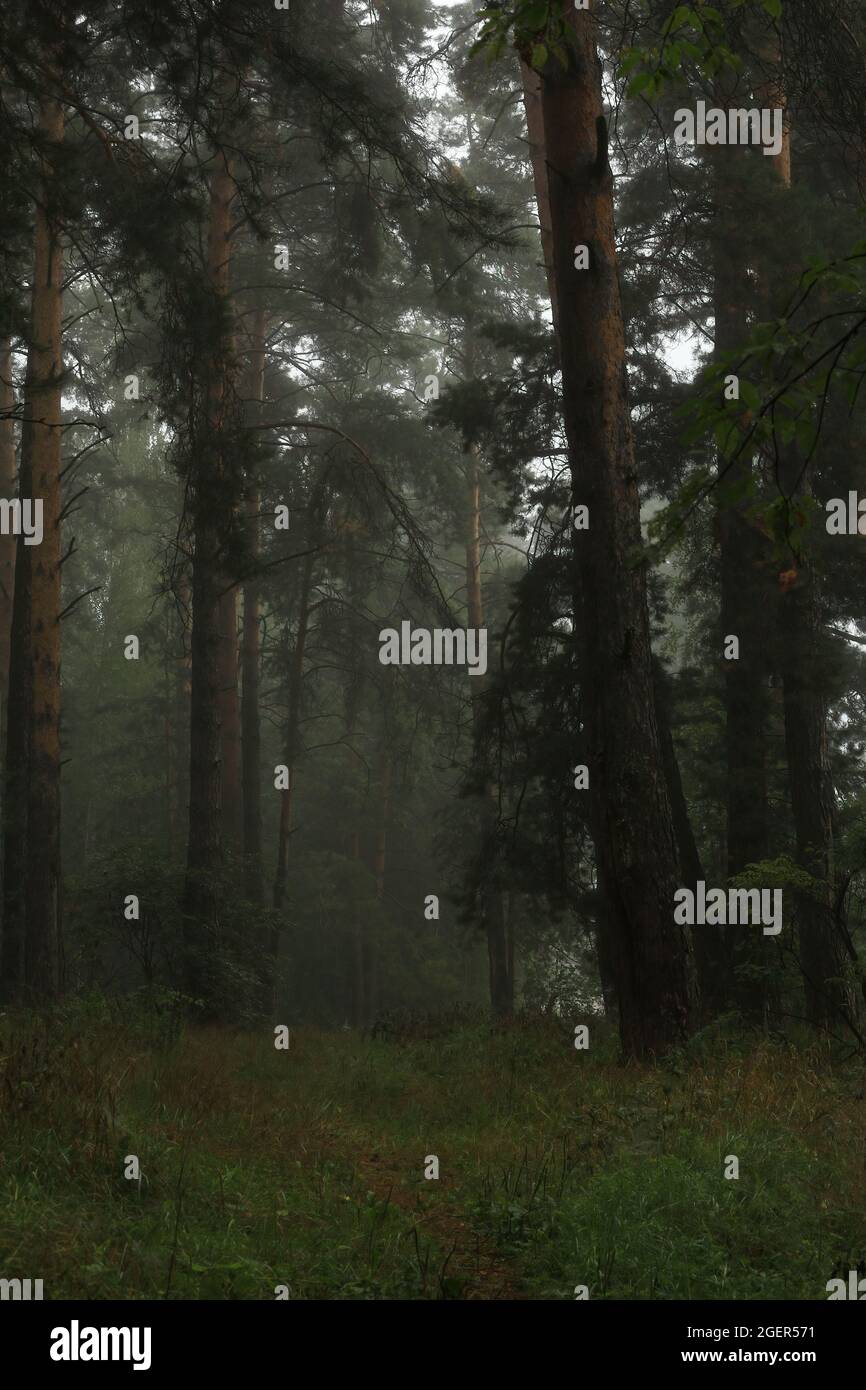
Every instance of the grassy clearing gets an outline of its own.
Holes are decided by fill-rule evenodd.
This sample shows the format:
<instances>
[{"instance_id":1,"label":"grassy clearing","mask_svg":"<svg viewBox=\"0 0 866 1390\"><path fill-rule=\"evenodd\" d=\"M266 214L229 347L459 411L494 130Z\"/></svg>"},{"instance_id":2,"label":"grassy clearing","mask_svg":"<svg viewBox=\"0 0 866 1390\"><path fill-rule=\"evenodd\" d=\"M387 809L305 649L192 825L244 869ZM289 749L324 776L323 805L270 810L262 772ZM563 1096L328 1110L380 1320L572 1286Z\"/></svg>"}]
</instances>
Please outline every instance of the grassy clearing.
<instances>
[{"instance_id":1,"label":"grassy clearing","mask_svg":"<svg viewBox=\"0 0 866 1390\"><path fill-rule=\"evenodd\" d=\"M275 1052L271 1035L173 1028L129 1011L115 1020L102 1008L37 1023L3 1019L0 1041L0 1277L43 1277L48 1298L270 1299L285 1284L293 1299L568 1299L582 1282L593 1298L824 1299L826 1281L866 1258L866 1105L862 1062L834 1060L826 1050L704 1036L663 1069L618 1066L613 1042L594 1024L589 1052L574 1051L567 1030L550 1021L521 1021L496 1034L483 1024L423 1040L369 1040L347 1033L293 1032L289 1052ZM141 1183L122 1176L130 1153L141 1161ZM441 1179L424 1181L425 1157L437 1155ZM727 1155L739 1157L740 1179L723 1178Z\"/></svg>"}]
</instances>

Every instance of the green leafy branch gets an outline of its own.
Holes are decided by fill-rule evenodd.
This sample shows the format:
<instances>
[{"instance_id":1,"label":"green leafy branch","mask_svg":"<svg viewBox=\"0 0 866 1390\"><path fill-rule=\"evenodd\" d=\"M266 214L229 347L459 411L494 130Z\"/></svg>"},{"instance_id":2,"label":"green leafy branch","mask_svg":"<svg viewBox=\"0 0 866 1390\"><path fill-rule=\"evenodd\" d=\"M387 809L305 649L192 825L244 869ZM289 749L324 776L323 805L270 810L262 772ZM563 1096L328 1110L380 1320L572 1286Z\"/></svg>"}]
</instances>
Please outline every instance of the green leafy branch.
<instances>
[{"instance_id":1,"label":"green leafy branch","mask_svg":"<svg viewBox=\"0 0 866 1390\"><path fill-rule=\"evenodd\" d=\"M632 46L624 50L620 65L621 73L630 79L627 94L651 100L660 95L666 86L681 79L683 63L690 60L702 75L713 78L726 68L738 71L742 69L742 59L725 43L725 15L718 9L702 0L690 5L677 4L663 23L657 43ZM728 0L727 10L733 11L748 5L756 5L775 20L781 18L782 0Z\"/></svg>"},{"instance_id":2,"label":"green leafy branch","mask_svg":"<svg viewBox=\"0 0 866 1390\"><path fill-rule=\"evenodd\" d=\"M742 458L760 454L775 463L777 480L780 451L797 451L802 479L819 443L832 389L840 390L850 410L855 406L866 377L866 242L863 238L844 258L810 259L784 316L755 325L744 348L718 358L704 370L696 396L677 412L684 423L683 442L689 446L712 440L720 462L718 473L707 466L697 468L671 503L654 517L650 529L651 549L661 555L673 546L686 521L715 488L727 504L745 504L746 514L779 546L801 554L815 505L794 487L769 501L748 498L749 479L734 466ZM818 298L820 312L806 319L807 306ZM729 389L734 377L737 382L736 395Z\"/></svg>"},{"instance_id":3,"label":"green leafy branch","mask_svg":"<svg viewBox=\"0 0 866 1390\"><path fill-rule=\"evenodd\" d=\"M489 63L500 58L510 42L533 68L541 71L552 54L565 69L569 61L569 44L573 43L573 30L566 20L562 0L515 0L515 3L491 4L476 14L476 19L481 22L481 30L471 50L472 55L482 52Z\"/></svg>"},{"instance_id":4,"label":"green leafy branch","mask_svg":"<svg viewBox=\"0 0 866 1390\"><path fill-rule=\"evenodd\" d=\"M704 0L696 0L690 5L676 4L662 26L658 43L624 49L620 63L623 75L631 75L629 94L653 98L680 76L682 65L689 58L701 73L712 77L728 66L739 71L743 61L725 43L725 14ZM552 54L565 69L575 34L566 17L568 10L567 0L505 0L501 3L489 3L474 16L482 27L471 49L472 56L483 52L488 63L499 59L511 43L535 70L543 69ZM781 17L783 0L724 0L729 12L754 4L775 20Z\"/></svg>"}]
</instances>

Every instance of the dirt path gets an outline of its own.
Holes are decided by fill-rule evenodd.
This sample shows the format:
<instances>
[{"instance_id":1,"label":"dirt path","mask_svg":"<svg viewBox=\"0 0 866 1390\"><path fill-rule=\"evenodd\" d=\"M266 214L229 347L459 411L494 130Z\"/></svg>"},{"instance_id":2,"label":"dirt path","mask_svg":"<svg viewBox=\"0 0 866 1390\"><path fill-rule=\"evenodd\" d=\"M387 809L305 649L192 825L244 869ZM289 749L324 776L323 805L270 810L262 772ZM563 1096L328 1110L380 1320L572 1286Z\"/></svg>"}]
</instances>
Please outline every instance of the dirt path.
<instances>
[{"instance_id":1,"label":"dirt path","mask_svg":"<svg viewBox=\"0 0 866 1390\"><path fill-rule=\"evenodd\" d=\"M451 1206L449 1188L432 1181L421 1188L408 1186L405 1179L406 1165L375 1153L358 1159L357 1170L369 1189L381 1200L388 1200L413 1217L419 1236L434 1240L445 1256L441 1268L429 1272L439 1283L441 1297L459 1300L490 1301L525 1299L517 1274L496 1250L491 1239L479 1235Z\"/></svg>"}]
</instances>

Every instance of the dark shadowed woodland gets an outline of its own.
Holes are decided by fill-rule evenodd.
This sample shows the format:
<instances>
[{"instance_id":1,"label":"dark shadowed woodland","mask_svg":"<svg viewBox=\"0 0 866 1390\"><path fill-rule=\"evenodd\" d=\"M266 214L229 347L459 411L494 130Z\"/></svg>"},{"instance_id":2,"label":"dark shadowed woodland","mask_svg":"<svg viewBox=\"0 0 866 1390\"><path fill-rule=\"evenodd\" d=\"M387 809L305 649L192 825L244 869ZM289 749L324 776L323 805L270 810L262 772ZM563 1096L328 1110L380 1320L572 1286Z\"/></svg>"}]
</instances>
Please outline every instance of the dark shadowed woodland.
<instances>
[{"instance_id":1,"label":"dark shadowed woodland","mask_svg":"<svg viewBox=\"0 0 866 1390\"><path fill-rule=\"evenodd\" d=\"M866 1269L866 397L866 14L859 0L614 0L436 4L427 0L5 0L0 26L0 690L2 698L2 918L0 922L0 1278L43 1277L46 1299L574 1299L826 1299L828 1280ZM485 631L484 663L384 662L385 633ZM778 140L703 144L676 136L681 111L776 111ZM713 890L728 904L779 903L779 920L683 915Z\"/></svg>"}]
</instances>

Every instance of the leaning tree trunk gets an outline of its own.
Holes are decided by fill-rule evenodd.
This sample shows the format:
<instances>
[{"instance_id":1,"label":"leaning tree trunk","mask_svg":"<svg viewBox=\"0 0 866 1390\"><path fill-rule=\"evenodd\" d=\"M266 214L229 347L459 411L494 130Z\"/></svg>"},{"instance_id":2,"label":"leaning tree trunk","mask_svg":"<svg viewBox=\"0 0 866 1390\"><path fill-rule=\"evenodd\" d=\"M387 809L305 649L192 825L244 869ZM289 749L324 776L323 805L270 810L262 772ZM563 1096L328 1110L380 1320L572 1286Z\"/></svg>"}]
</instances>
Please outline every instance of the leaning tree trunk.
<instances>
[{"instance_id":1,"label":"leaning tree trunk","mask_svg":"<svg viewBox=\"0 0 866 1390\"><path fill-rule=\"evenodd\" d=\"M10 658L5 819L4 988L13 995L23 986L30 1003L55 997L60 987L61 877L60 852L60 701L62 362L62 243L57 213L51 147L60 147L64 137L64 115L61 103L45 97L40 106L38 128L46 147L34 217L34 258L31 324L24 398L20 496L42 501L43 539L39 546L25 546L23 534L18 540Z\"/></svg>"},{"instance_id":2,"label":"leaning tree trunk","mask_svg":"<svg viewBox=\"0 0 866 1390\"><path fill-rule=\"evenodd\" d=\"M678 855L655 710L646 581L643 565L633 562L641 541L638 489L625 369L625 340L615 247L612 184L601 95L601 68L595 46L593 14L563 3L563 16L574 32L566 67L551 57L542 73L542 108L550 205L565 427L569 446L573 505L589 507L589 530L574 531L575 615L580 656L581 697L588 751L590 818L609 933L624 1052L637 1058L659 1054L682 1039L691 1023L687 936L674 922L674 893L679 883ZM579 269L578 246L588 249L589 268Z\"/></svg>"}]
</instances>

